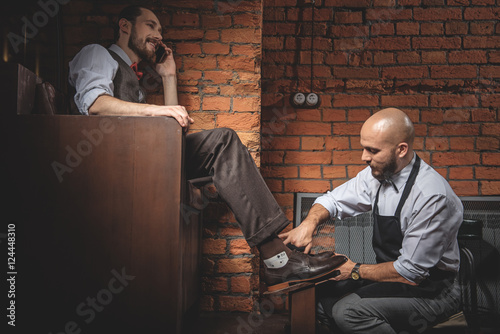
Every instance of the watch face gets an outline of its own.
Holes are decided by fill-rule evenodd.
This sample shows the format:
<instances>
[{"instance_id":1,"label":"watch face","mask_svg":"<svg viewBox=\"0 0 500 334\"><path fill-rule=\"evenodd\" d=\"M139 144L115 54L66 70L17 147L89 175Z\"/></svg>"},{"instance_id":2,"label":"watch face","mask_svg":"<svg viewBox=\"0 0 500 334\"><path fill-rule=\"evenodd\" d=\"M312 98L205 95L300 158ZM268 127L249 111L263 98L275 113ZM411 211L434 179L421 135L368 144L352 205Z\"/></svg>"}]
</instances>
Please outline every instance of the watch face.
<instances>
[{"instance_id":1,"label":"watch face","mask_svg":"<svg viewBox=\"0 0 500 334\"><path fill-rule=\"evenodd\" d=\"M352 272L351 274L351 278L354 280L358 280L360 277L360 275L356 272Z\"/></svg>"}]
</instances>

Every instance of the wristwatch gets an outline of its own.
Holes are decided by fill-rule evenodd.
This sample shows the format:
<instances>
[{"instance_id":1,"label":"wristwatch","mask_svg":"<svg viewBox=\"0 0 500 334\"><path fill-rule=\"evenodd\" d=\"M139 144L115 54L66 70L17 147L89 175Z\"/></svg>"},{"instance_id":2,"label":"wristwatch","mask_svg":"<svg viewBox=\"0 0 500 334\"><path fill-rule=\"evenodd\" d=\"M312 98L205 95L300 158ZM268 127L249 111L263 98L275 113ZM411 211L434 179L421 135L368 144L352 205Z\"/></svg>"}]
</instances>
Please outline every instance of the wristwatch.
<instances>
[{"instance_id":1,"label":"wristwatch","mask_svg":"<svg viewBox=\"0 0 500 334\"><path fill-rule=\"evenodd\" d=\"M359 280L361 277L359 271L361 263L357 263L356 264L351 272L351 278L354 280Z\"/></svg>"}]
</instances>

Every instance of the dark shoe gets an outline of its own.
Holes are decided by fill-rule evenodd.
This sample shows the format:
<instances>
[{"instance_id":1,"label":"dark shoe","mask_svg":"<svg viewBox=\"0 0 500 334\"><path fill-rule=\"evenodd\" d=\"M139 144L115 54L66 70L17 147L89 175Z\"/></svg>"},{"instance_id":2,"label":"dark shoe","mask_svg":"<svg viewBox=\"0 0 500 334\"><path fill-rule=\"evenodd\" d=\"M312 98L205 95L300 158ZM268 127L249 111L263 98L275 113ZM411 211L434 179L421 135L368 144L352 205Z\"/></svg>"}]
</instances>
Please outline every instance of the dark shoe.
<instances>
[{"instance_id":1,"label":"dark shoe","mask_svg":"<svg viewBox=\"0 0 500 334\"><path fill-rule=\"evenodd\" d=\"M296 251L294 251L289 255L287 264L284 267L275 269L273 268L267 268L264 264L264 281L268 288L268 292L280 290L301 282L308 282L320 279L325 279L335 275L336 268L337 268L347 261L347 257L340 255L336 255L328 257L324 256L312 256Z\"/></svg>"},{"instance_id":2,"label":"dark shoe","mask_svg":"<svg viewBox=\"0 0 500 334\"><path fill-rule=\"evenodd\" d=\"M314 257L318 259L323 259L330 258L336 254L332 251L325 251L320 253L314 254L309 254L309 255Z\"/></svg>"}]
</instances>

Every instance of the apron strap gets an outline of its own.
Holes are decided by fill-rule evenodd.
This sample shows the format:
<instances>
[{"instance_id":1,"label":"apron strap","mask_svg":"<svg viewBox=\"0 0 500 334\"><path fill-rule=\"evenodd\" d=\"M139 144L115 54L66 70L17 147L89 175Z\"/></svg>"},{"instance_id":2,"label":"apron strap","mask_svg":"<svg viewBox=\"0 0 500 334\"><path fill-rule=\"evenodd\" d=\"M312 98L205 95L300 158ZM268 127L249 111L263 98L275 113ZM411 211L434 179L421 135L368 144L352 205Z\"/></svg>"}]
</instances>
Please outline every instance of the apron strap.
<instances>
[{"instance_id":1,"label":"apron strap","mask_svg":"<svg viewBox=\"0 0 500 334\"><path fill-rule=\"evenodd\" d=\"M412 170L408 179L399 203L397 208L395 214L396 217L400 218L400 216L402 208L405 203L408 196L415 182L420 166L420 162L421 160L417 154L416 156L416 160L412 168ZM378 192L377 194L377 200L378 198Z\"/></svg>"}]
</instances>

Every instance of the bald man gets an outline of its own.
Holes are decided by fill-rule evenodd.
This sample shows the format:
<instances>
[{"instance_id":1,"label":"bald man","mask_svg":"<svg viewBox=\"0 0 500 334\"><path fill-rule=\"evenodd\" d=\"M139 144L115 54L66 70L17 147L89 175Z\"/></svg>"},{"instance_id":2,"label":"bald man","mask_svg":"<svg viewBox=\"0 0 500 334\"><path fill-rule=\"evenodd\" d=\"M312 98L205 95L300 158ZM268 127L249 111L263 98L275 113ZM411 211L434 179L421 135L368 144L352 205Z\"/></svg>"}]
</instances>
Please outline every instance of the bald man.
<instances>
[{"instance_id":1,"label":"bald man","mask_svg":"<svg viewBox=\"0 0 500 334\"><path fill-rule=\"evenodd\" d=\"M413 149L414 129L412 122L404 112L393 107L376 112L363 124L360 135L360 141L363 151L361 158L369 165L354 178L317 199L307 216L297 228L279 235L285 242L311 249L312 236L318 225L330 219L351 217L372 210L374 225L372 242L377 264L355 263L349 259L340 269L341 274L322 286L317 309L319 322L344 333L405 333L420 332L457 312L459 308L460 292L456 278L459 267L458 229L463 219L463 206L445 179L415 154Z\"/></svg>"}]
</instances>

